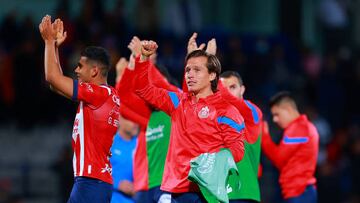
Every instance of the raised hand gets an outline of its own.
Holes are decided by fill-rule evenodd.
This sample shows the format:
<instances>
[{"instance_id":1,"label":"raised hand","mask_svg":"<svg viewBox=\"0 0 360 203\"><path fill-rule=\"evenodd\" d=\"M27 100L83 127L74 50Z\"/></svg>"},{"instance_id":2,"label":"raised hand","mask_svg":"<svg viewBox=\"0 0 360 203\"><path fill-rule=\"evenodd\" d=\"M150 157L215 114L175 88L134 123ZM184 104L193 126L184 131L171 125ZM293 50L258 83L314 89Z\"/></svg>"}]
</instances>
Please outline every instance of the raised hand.
<instances>
[{"instance_id":1,"label":"raised hand","mask_svg":"<svg viewBox=\"0 0 360 203\"><path fill-rule=\"evenodd\" d=\"M213 38L209 41L208 41L207 45L206 52L213 55L216 55L217 47L216 41L215 38Z\"/></svg>"},{"instance_id":2,"label":"raised hand","mask_svg":"<svg viewBox=\"0 0 360 203\"><path fill-rule=\"evenodd\" d=\"M196 50L202 49L206 46L205 45L203 42L198 48L196 40L197 37L197 33L195 31L192 36L190 38L188 42L187 50L187 54L188 54Z\"/></svg>"},{"instance_id":3,"label":"raised hand","mask_svg":"<svg viewBox=\"0 0 360 203\"><path fill-rule=\"evenodd\" d=\"M121 57L117 63L116 66L116 81L118 82L121 78L123 74L125 69L128 65L129 62L123 57Z\"/></svg>"},{"instance_id":4,"label":"raised hand","mask_svg":"<svg viewBox=\"0 0 360 203\"><path fill-rule=\"evenodd\" d=\"M54 28L56 31L56 46L59 47L65 40L67 36L67 32L65 31L64 33L64 30L63 21L58 18L58 19L55 20L53 24Z\"/></svg>"},{"instance_id":5,"label":"raised hand","mask_svg":"<svg viewBox=\"0 0 360 203\"><path fill-rule=\"evenodd\" d=\"M56 25L52 25L51 22L51 16L47 15L43 17L42 21L39 25L39 30L44 41L51 41L51 42L56 40L57 31L56 30Z\"/></svg>"},{"instance_id":6,"label":"raised hand","mask_svg":"<svg viewBox=\"0 0 360 203\"><path fill-rule=\"evenodd\" d=\"M140 39L136 36L134 36L128 46L128 47L131 51L133 56L137 56L141 54L141 50L142 46Z\"/></svg>"},{"instance_id":7,"label":"raised hand","mask_svg":"<svg viewBox=\"0 0 360 203\"><path fill-rule=\"evenodd\" d=\"M145 40L141 42L142 47L141 48L141 52L142 56L148 57L155 53L158 47L157 43L151 40L149 41Z\"/></svg>"}]
</instances>

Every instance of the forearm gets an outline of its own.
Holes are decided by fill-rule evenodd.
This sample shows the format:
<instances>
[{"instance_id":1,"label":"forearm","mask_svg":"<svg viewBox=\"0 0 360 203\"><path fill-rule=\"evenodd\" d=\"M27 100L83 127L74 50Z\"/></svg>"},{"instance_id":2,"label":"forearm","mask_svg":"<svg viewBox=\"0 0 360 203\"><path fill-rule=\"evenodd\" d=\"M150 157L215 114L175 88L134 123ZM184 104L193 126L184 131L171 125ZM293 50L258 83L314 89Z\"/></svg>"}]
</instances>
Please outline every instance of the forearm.
<instances>
[{"instance_id":1,"label":"forearm","mask_svg":"<svg viewBox=\"0 0 360 203\"><path fill-rule=\"evenodd\" d=\"M150 83L149 78L149 74L148 74L150 62L149 61L141 62L138 60L136 60L135 66L136 74L137 72L137 77L135 85L136 93L143 99L152 106L165 112L168 114L173 110L172 102L170 99L170 95L169 97L170 92L164 89L160 88L157 87Z\"/></svg>"},{"instance_id":2,"label":"forearm","mask_svg":"<svg viewBox=\"0 0 360 203\"><path fill-rule=\"evenodd\" d=\"M52 86L56 77L57 77L60 75L62 75L62 73L58 58L57 53L55 46L55 42L53 41L46 41L45 44L45 56L44 60L45 72L45 78Z\"/></svg>"},{"instance_id":3,"label":"forearm","mask_svg":"<svg viewBox=\"0 0 360 203\"><path fill-rule=\"evenodd\" d=\"M55 46L56 58L59 63L60 64L59 49L57 45ZM49 84L51 90L57 93L63 95L61 96L65 96L64 94L55 88L50 84L50 86ZM60 65L59 66L59 70L61 73L62 75L63 73Z\"/></svg>"},{"instance_id":4,"label":"forearm","mask_svg":"<svg viewBox=\"0 0 360 203\"><path fill-rule=\"evenodd\" d=\"M121 97L123 97L130 93L134 91L134 83L133 81L136 76L135 73L136 72L131 70L127 68L126 68L123 73L121 78L117 81L115 87L118 92L118 95Z\"/></svg>"},{"instance_id":5,"label":"forearm","mask_svg":"<svg viewBox=\"0 0 360 203\"><path fill-rule=\"evenodd\" d=\"M59 48L57 45L55 46L56 58L57 59L59 66L58 64L59 70L61 73L62 75L63 73L63 72L61 68L60 61L59 52Z\"/></svg>"},{"instance_id":6,"label":"forearm","mask_svg":"<svg viewBox=\"0 0 360 203\"><path fill-rule=\"evenodd\" d=\"M231 145L227 145L227 147L231 152L234 158L235 162L237 162L241 161L243 157L245 152L244 145L243 141L241 140L236 141L238 142L231 143Z\"/></svg>"},{"instance_id":7,"label":"forearm","mask_svg":"<svg viewBox=\"0 0 360 203\"><path fill-rule=\"evenodd\" d=\"M120 114L127 119L132 121L138 124L139 124L140 127L146 128L146 127L148 123L149 117L150 119L150 113L149 116L145 117L143 115L139 114L131 109L127 106L122 103L120 106Z\"/></svg>"},{"instance_id":8,"label":"forearm","mask_svg":"<svg viewBox=\"0 0 360 203\"><path fill-rule=\"evenodd\" d=\"M71 78L63 76L61 69L59 60L57 56L55 44L55 41L45 41L45 54L44 59L45 77L46 81L50 84L51 88L56 90L56 92L68 98L71 98L73 94L73 81Z\"/></svg>"},{"instance_id":9,"label":"forearm","mask_svg":"<svg viewBox=\"0 0 360 203\"><path fill-rule=\"evenodd\" d=\"M165 89L169 91L178 92L179 92L179 89L175 86L171 84L167 80L160 72L155 65L151 63L150 71L149 74L150 82L157 87Z\"/></svg>"},{"instance_id":10,"label":"forearm","mask_svg":"<svg viewBox=\"0 0 360 203\"><path fill-rule=\"evenodd\" d=\"M281 162L279 159L278 147L272 140L270 135L265 133L264 133L262 137L262 142L261 144L262 150L264 153L268 158L276 167L280 169L281 167Z\"/></svg>"},{"instance_id":11,"label":"forearm","mask_svg":"<svg viewBox=\"0 0 360 203\"><path fill-rule=\"evenodd\" d=\"M239 132L226 134L228 135L224 137L225 145L226 148L230 148L228 149L232 152L235 162L239 162L243 158L245 151L244 143L244 139L245 135L244 136L245 130L243 129Z\"/></svg>"}]
</instances>

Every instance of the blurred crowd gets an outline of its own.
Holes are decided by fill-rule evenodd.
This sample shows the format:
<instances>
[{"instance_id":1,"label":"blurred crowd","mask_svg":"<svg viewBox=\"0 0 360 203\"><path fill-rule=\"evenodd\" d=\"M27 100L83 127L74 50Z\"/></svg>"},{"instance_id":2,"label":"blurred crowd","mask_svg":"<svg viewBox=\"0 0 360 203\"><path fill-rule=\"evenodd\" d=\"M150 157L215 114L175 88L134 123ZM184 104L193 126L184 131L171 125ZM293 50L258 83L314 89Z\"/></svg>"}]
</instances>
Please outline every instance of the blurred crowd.
<instances>
[{"instance_id":1,"label":"blurred crowd","mask_svg":"<svg viewBox=\"0 0 360 203\"><path fill-rule=\"evenodd\" d=\"M70 17L69 1L60 1L52 16L60 17L68 34L68 38L60 50L60 55L64 74L72 76L80 50L88 45L101 45L110 51L113 67L121 56L127 57L130 53L126 47L132 36L136 35L143 39L153 39L159 43L158 63L166 67L180 85L183 74L183 67L187 40L193 31L201 32L199 41L204 42L215 36L217 40L219 57L224 70L235 70L241 74L247 87L245 98L250 98L262 108L266 118L270 119L268 104L269 97L280 90L289 90L297 97L301 111L306 113L318 129L320 136L320 150L317 170L319 202L360 202L360 107L360 53L358 47L354 47L347 43L342 44L338 36L347 36L337 34L347 30L338 30L325 29L323 51L319 51L294 41L284 33L265 35L254 33L239 33L219 31L214 27L197 30L185 30L180 26L165 26L157 19L156 0L140 0L136 1L137 23L127 21L123 1L119 0L111 11L106 11L101 0L86 0L76 16ZM30 15L19 19L14 12L5 16L0 24L0 127L13 123L20 129L26 131L37 125L53 125L62 120L72 122L76 105L51 92L44 79L43 64L43 46L38 29L40 19L34 20ZM188 6L184 11L190 12L199 9L197 4L190 6L190 1L180 1L182 6ZM110 74L109 84L115 85L115 69ZM184 25L194 29L197 28L196 19L192 25ZM262 187L262 192L266 194L266 188ZM183 12L185 17L190 15ZM335 36L330 38L325 36Z\"/></svg>"}]
</instances>

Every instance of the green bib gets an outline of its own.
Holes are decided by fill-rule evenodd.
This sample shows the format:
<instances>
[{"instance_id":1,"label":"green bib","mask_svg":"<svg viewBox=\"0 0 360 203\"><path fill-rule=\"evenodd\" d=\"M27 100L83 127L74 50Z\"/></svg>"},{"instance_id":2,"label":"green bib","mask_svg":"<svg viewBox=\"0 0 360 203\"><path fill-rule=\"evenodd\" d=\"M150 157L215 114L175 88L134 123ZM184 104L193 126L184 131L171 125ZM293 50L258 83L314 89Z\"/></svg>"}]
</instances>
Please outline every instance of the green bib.
<instances>
[{"instance_id":1,"label":"green bib","mask_svg":"<svg viewBox=\"0 0 360 203\"><path fill-rule=\"evenodd\" d=\"M258 170L260 161L261 145L261 134L257 140L254 144L250 144L245 141L244 140L245 152L243 159L240 162L236 163L239 172L240 180L240 190L234 190L229 193L229 199L248 199L255 200L260 202L261 198L260 197L260 190L258 180Z\"/></svg>"},{"instance_id":2,"label":"green bib","mask_svg":"<svg viewBox=\"0 0 360 203\"><path fill-rule=\"evenodd\" d=\"M165 113L161 111L154 111L151 115L148 124L146 132L146 136L147 156L148 160L149 180L149 189L161 185L164 168L169 142L170 137L171 121L170 117Z\"/></svg>"},{"instance_id":3,"label":"green bib","mask_svg":"<svg viewBox=\"0 0 360 203\"><path fill-rule=\"evenodd\" d=\"M188 179L197 184L206 200L210 203L215 203L219 202L224 203L229 203L228 192L229 192L236 188L239 188L239 177L238 170L231 153L228 149L224 149L217 153L204 153L195 158L190 161L190 165L191 167L189 172Z\"/></svg>"}]
</instances>

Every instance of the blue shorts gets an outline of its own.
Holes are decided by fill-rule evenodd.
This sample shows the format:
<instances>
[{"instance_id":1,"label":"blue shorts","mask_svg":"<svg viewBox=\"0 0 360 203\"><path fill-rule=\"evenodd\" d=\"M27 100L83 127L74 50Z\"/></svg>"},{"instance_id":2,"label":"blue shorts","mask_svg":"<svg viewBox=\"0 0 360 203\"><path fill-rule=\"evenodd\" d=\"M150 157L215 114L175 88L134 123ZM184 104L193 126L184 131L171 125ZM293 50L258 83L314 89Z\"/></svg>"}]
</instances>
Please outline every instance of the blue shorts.
<instances>
[{"instance_id":1,"label":"blue shorts","mask_svg":"<svg viewBox=\"0 0 360 203\"><path fill-rule=\"evenodd\" d=\"M75 177L74 183L69 199L67 203L108 203L111 201L112 191L112 185L110 184L97 179L90 178L84 177Z\"/></svg>"},{"instance_id":2,"label":"blue shorts","mask_svg":"<svg viewBox=\"0 0 360 203\"><path fill-rule=\"evenodd\" d=\"M163 191L160 190L160 186L156 186L158 187L154 187L146 191L139 191L135 193L134 199L136 203L157 203L160 197L163 192Z\"/></svg>"},{"instance_id":3,"label":"blue shorts","mask_svg":"<svg viewBox=\"0 0 360 203\"><path fill-rule=\"evenodd\" d=\"M146 191L141 191L136 193L135 198L134 198L136 203L188 203L206 203L206 201L202 194L193 192L179 193L171 193L160 190L160 186L152 188L150 190Z\"/></svg>"},{"instance_id":4,"label":"blue shorts","mask_svg":"<svg viewBox=\"0 0 360 203\"><path fill-rule=\"evenodd\" d=\"M285 203L317 203L317 193L316 189L314 185L311 185L307 186L304 192L300 195L299 196L290 198L285 200Z\"/></svg>"}]
</instances>

